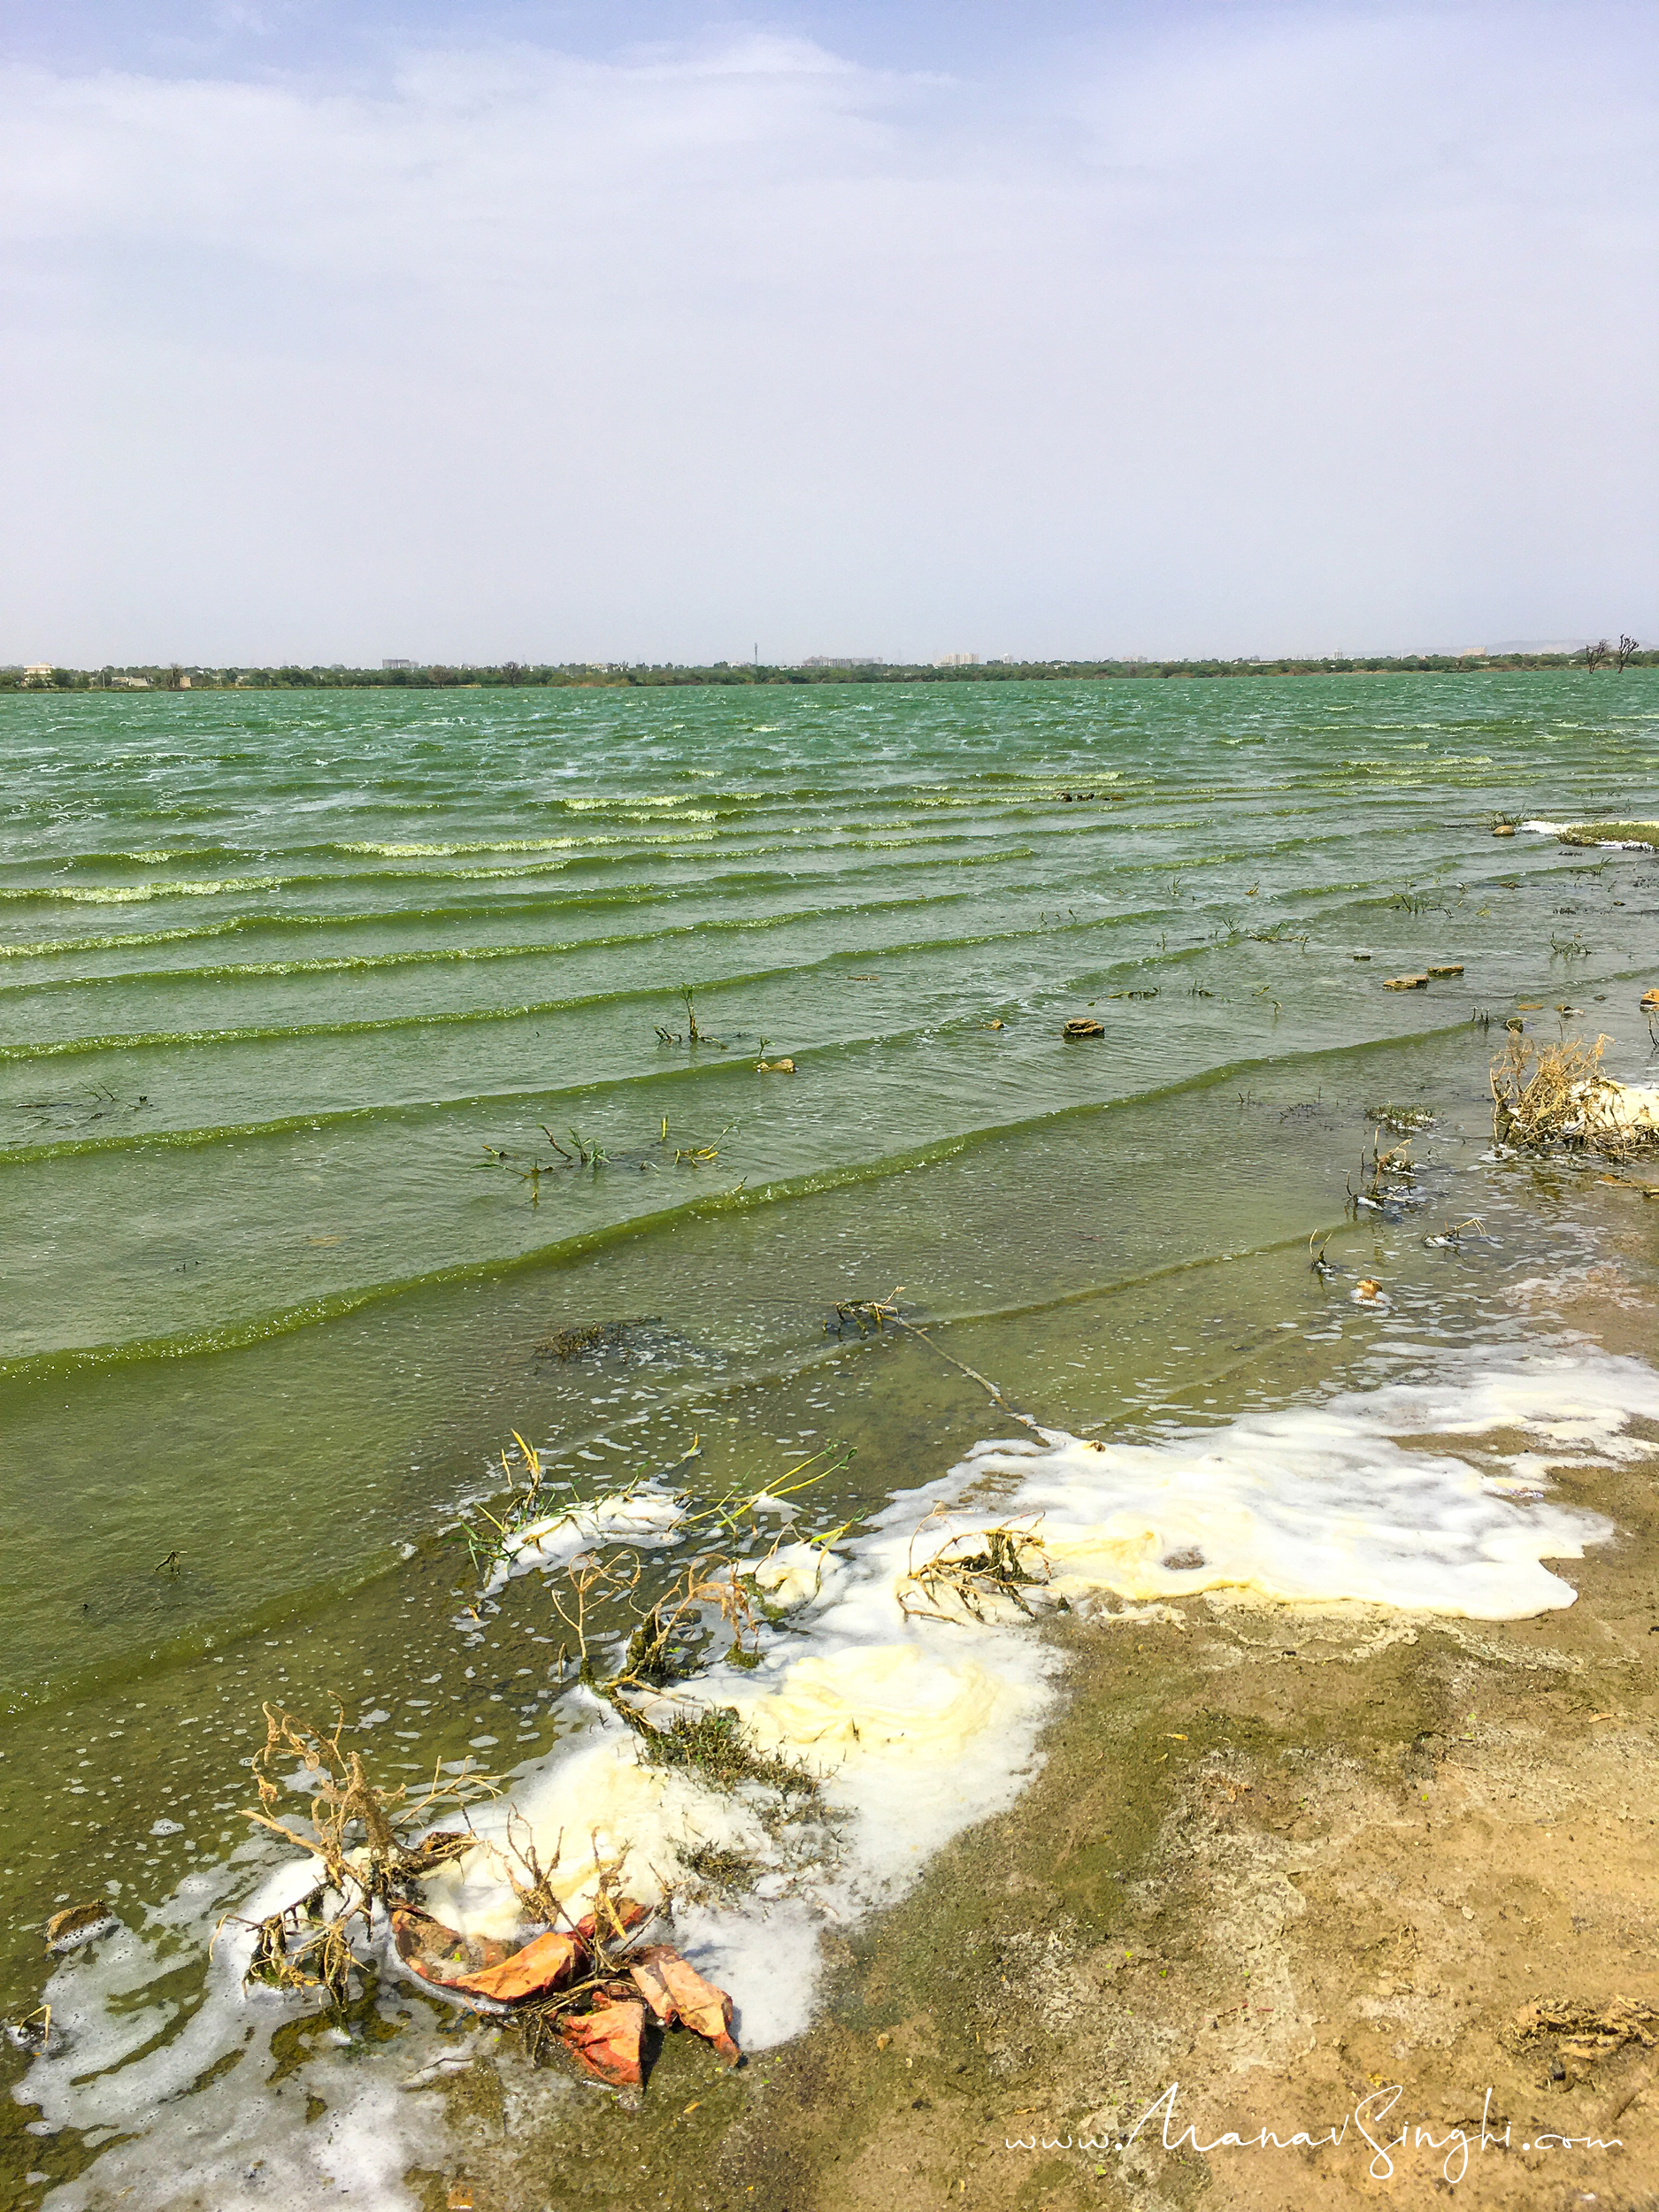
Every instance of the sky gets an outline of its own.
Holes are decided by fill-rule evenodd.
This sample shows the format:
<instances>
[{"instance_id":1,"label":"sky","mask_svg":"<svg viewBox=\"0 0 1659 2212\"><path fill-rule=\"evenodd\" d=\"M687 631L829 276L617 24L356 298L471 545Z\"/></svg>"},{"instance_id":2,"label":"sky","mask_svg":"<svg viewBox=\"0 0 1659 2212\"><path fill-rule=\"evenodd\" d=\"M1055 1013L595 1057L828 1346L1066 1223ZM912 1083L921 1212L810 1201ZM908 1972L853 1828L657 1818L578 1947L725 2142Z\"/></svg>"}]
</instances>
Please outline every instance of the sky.
<instances>
[{"instance_id":1,"label":"sky","mask_svg":"<svg viewBox=\"0 0 1659 2212\"><path fill-rule=\"evenodd\" d=\"M1074 657L1460 650L1503 640L1659 634L1659 13L1650 4L1235 0L820 0L726 15L675 0L16 0L0 28L0 452L10 526L0 542L0 662L208 664L796 659L810 655Z\"/></svg>"}]
</instances>

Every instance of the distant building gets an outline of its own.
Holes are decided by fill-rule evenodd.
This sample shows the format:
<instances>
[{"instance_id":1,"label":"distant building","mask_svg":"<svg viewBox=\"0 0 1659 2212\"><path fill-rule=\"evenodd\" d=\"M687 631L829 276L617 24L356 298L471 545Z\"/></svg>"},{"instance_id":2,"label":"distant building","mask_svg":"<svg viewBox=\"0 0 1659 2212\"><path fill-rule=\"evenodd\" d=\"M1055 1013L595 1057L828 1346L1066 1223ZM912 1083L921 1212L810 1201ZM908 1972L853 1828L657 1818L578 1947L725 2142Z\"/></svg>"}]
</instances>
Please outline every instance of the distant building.
<instances>
[{"instance_id":1,"label":"distant building","mask_svg":"<svg viewBox=\"0 0 1659 2212\"><path fill-rule=\"evenodd\" d=\"M150 679L142 676L119 673L111 677L111 683L114 687L143 688L151 688Z\"/></svg>"},{"instance_id":2,"label":"distant building","mask_svg":"<svg viewBox=\"0 0 1659 2212\"><path fill-rule=\"evenodd\" d=\"M411 671L418 665L411 658L391 657L383 659L381 664L383 671Z\"/></svg>"},{"instance_id":3,"label":"distant building","mask_svg":"<svg viewBox=\"0 0 1659 2212\"><path fill-rule=\"evenodd\" d=\"M979 665L981 657L977 653L957 652L943 655L937 658L934 664L940 667L960 667Z\"/></svg>"},{"instance_id":4,"label":"distant building","mask_svg":"<svg viewBox=\"0 0 1659 2212\"><path fill-rule=\"evenodd\" d=\"M880 657L873 655L846 657L812 656L805 658L800 664L808 668L858 668L881 665Z\"/></svg>"},{"instance_id":5,"label":"distant building","mask_svg":"<svg viewBox=\"0 0 1659 2212\"><path fill-rule=\"evenodd\" d=\"M37 680L50 680L53 672L53 664L35 664L26 665L23 671L24 681Z\"/></svg>"}]
</instances>

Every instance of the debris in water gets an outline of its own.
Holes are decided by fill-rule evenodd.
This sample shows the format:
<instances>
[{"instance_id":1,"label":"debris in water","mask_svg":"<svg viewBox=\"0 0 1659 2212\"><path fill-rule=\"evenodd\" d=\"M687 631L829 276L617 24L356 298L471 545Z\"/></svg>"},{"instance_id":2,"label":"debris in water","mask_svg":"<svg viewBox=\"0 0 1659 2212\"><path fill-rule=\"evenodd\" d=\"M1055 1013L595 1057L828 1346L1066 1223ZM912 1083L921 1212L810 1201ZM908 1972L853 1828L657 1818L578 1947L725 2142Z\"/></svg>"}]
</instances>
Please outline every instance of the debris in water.
<instances>
[{"instance_id":1,"label":"debris in water","mask_svg":"<svg viewBox=\"0 0 1659 2212\"><path fill-rule=\"evenodd\" d=\"M1363 1279L1350 1294L1351 1302L1360 1305L1386 1310L1392 1302L1383 1290L1381 1283L1374 1279Z\"/></svg>"},{"instance_id":2,"label":"debris in water","mask_svg":"<svg viewBox=\"0 0 1659 2212\"><path fill-rule=\"evenodd\" d=\"M419 1978L446 1988L461 1988L498 1970L508 1958L507 1946L499 1942L466 1937L443 1924L417 1907L395 1907L390 1916L394 1944L398 1956ZM495 1992L484 1989L477 1993L494 1995Z\"/></svg>"},{"instance_id":3,"label":"debris in water","mask_svg":"<svg viewBox=\"0 0 1659 2212\"><path fill-rule=\"evenodd\" d=\"M1509 823L1500 823L1494 826L1492 833L1494 836L1502 838L1513 837L1516 833L1515 825Z\"/></svg>"},{"instance_id":4,"label":"debris in water","mask_svg":"<svg viewBox=\"0 0 1659 2212\"><path fill-rule=\"evenodd\" d=\"M374 1928L377 1908L396 1924L399 1909L421 1918L419 1878L472 1847L472 1838L450 1830L415 1840L442 1803L461 1808L497 1790L493 1778L472 1771L434 1781L416 1793L406 1785L383 1792L369 1781L359 1753L344 1751L340 1740L347 1722L342 1707L332 1736L303 1719L265 1704L266 1740L250 1763L261 1805L242 1814L322 1864L316 1886L296 1905L259 1923L244 1979L294 1990L322 1985L336 2006L347 2001L351 1970L358 1962L350 1940L355 1923L366 1939ZM278 1770L296 1758L311 1787L309 1834L279 1816L285 1788ZM480 1945L466 1970L490 1963ZM432 1922L435 1942L453 1933ZM419 1932L411 1926L405 1939L419 1949Z\"/></svg>"},{"instance_id":5,"label":"debris in water","mask_svg":"<svg viewBox=\"0 0 1659 2212\"><path fill-rule=\"evenodd\" d=\"M1417 972L1385 979L1384 987L1392 990L1417 989L1426 987L1429 979L1428 972Z\"/></svg>"},{"instance_id":6,"label":"debris in water","mask_svg":"<svg viewBox=\"0 0 1659 2212\"><path fill-rule=\"evenodd\" d=\"M785 1072L792 1075L796 1072L795 1064L793 1057L786 1057L774 1061L757 1060L756 1071L760 1073L770 1072Z\"/></svg>"},{"instance_id":7,"label":"debris in water","mask_svg":"<svg viewBox=\"0 0 1659 2212\"><path fill-rule=\"evenodd\" d=\"M1432 1110L1404 1104L1388 1103L1367 1108L1367 1118L1386 1125L1395 1134L1405 1136L1425 1131L1433 1125L1437 1117Z\"/></svg>"},{"instance_id":8,"label":"debris in water","mask_svg":"<svg viewBox=\"0 0 1659 2212\"><path fill-rule=\"evenodd\" d=\"M646 2020L645 2006L633 1997L605 2003L588 2014L568 2016L558 2024L556 2033L577 2062L594 2077L613 2086L639 2086L642 2080L642 2046Z\"/></svg>"},{"instance_id":9,"label":"debris in water","mask_svg":"<svg viewBox=\"0 0 1659 2212\"><path fill-rule=\"evenodd\" d=\"M60 1910L50 1917L45 1927L46 1942L51 1950L64 1953L113 1931L120 1924L119 1918L103 1900Z\"/></svg>"},{"instance_id":10,"label":"debris in water","mask_svg":"<svg viewBox=\"0 0 1659 2212\"><path fill-rule=\"evenodd\" d=\"M1067 1039L1100 1037L1105 1034L1103 1025L1098 1020L1089 1017L1079 1017L1065 1019L1063 1027L1063 1036Z\"/></svg>"},{"instance_id":11,"label":"debris in water","mask_svg":"<svg viewBox=\"0 0 1659 2212\"><path fill-rule=\"evenodd\" d=\"M705 1979L672 1947L654 1946L642 1952L630 1966L631 1978L663 2027L671 2027L678 2021L710 2043L727 2065L735 2066L742 2055L729 2032L733 2005L729 1996Z\"/></svg>"},{"instance_id":12,"label":"debris in water","mask_svg":"<svg viewBox=\"0 0 1659 2212\"><path fill-rule=\"evenodd\" d=\"M31 2055L37 2055L47 2050L52 2043L50 2004L43 2004L34 2011L17 2020L4 2023L4 2032L8 2041L18 2050Z\"/></svg>"},{"instance_id":13,"label":"debris in water","mask_svg":"<svg viewBox=\"0 0 1659 2212\"><path fill-rule=\"evenodd\" d=\"M1488 1236L1479 1217L1470 1217L1453 1225L1441 1233L1425 1236L1424 1242L1426 1248L1448 1248L1460 1251L1465 1233L1472 1231L1479 1240L1489 1243L1496 1242Z\"/></svg>"},{"instance_id":14,"label":"debris in water","mask_svg":"<svg viewBox=\"0 0 1659 2212\"><path fill-rule=\"evenodd\" d=\"M926 1520L911 1539L909 1573L898 1589L899 1602L906 1616L961 1621L964 1616L984 1622L986 1601L1011 1602L1022 1614L1031 1611L1022 1591L1048 1582L1052 1577L1046 1545L1034 1526L1002 1525L954 1536L919 1568L914 1563L916 1540L926 1530ZM928 1601L920 1608L910 1601L918 1592Z\"/></svg>"},{"instance_id":15,"label":"debris in water","mask_svg":"<svg viewBox=\"0 0 1659 2212\"><path fill-rule=\"evenodd\" d=\"M1643 994L1639 1002L1640 1010L1646 1012L1659 1012L1659 989L1650 989Z\"/></svg>"},{"instance_id":16,"label":"debris in water","mask_svg":"<svg viewBox=\"0 0 1659 2212\"><path fill-rule=\"evenodd\" d=\"M267 1742L253 1763L262 1809L247 1816L322 1862L316 1888L293 1906L258 1924L244 1980L297 1992L321 1986L334 2007L349 2000L352 1970L364 1965L350 1939L355 1923L366 1946L388 1924L396 1957L419 1979L472 2010L516 2024L533 2062L559 2047L588 2074L613 2086L638 2086L643 2079L644 1991L664 2027L678 2020L710 2042L728 2065L741 2056L729 2032L732 2001L667 1944L634 1945L650 1909L618 1893L620 1861L603 1866L591 1910L573 1925L551 1925L565 1914L534 1848L507 1828L511 1883L526 1930L519 1941L459 1932L426 1909L420 1878L478 1848L500 1853L470 1831L443 1831L411 1840L405 1832L442 1798L464 1803L492 1785L466 1775L419 1793L379 1791L365 1777L359 1755L340 1749L341 1722L332 1735L266 1706ZM314 1778L309 1835L277 1816L276 1765L297 1755ZM62 1939L84 1940L93 1914L115 1925L100 1906L57 1916L50 1927ZM768 1762L744 1746L744 1778ZM659 1734L634 1720L646 1739ZM718 1716L736 1730L736 1714Z\"/></svg>"},{"instance_id":17,"label":"debris in water","mask_svg":"<svg viewBox=\"0 0 1659 2212\"><path fill-rule=\"evenodd\" d=\"M1426 971L1428 977L1435 979L1453 978L1463 974L1464 964L1461 963L1431 964Z\"/></svg>"},{"instance_id":18,"label":"debris in water","mask_svg":"<svg viewBox=\"0 0 1659 2212\"><path fill-rule=\"evenodd\" d=\"M565 1362L594 1354L612 1354L626 1361L634 1356L641 1341L650 1341L650 1333L662 1329L662 1316L627 1317L565 1328L535 1346L536 1354Z\"/></svg>"}]
</instances>

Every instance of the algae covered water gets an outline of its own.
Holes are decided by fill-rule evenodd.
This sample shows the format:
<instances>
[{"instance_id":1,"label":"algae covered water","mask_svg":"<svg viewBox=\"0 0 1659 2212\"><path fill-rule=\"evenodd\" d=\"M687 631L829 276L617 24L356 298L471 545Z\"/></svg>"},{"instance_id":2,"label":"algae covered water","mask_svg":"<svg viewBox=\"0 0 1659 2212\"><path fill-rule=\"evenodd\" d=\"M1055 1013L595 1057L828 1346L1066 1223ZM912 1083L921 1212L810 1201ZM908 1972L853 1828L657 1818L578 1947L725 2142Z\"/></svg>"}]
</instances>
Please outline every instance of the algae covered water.
<instances>
[{"instance_id":1,"label":"algae covered water","mask_svg":"<svg viewBox=\"0 0 1659 2212\"><path fill-rule=\"evenodd\" d=\"M1484 1356L1511 1376L1571 1331L1572 1286L1609 1262L1645 1280L1652 1238L1633 1189L1491 1157L1485 1069L1509 1018L1542 1037L1609 1032L1613 1071L1640 1076L1653 1048L1636 1001L1659 973L1659 857L1562 844L1551 826L1654 817L1659 682L1626 673L644 693L20 697L5 704L10 774L0 812L0 1201L5 1210L0 1678L10 1717L0 1785L10 2014L39 2000L41 1923L55 1907L103 1894L153 1946L83 1999L81 2062L108 2084L107 2109L35 2098L15 2108L19 2199L96 2185L100 2148L135 2094L177 2099L224 2051L181 2039L203 2006L199 1932L259 1875L239 1816L262 1697L343 1705L389 1772L470 1755L532 1773L571 1724L533 1578L514 1585L488 1634L467 1620L469 1556L449 1532L516 1429L594 1490L673 1465L697 1440L697 1484L757 1489L823 1451L825 1517L872 1511L935 1480L1007 1420L928 1346L842 1325L836 1304L892 1294L957 1357L1068 1433L1142 1448ZM1350 1210L1383 1111L1425 1122L1409 1193ZM391 2202L415 2154L442 2163L427 2123L370 2182ZM1640 1421L1644 1389L1609 1375L1594 1386ZM1309 1274L1309 1236L1328 1232L1340 1279ZM1433 965L1462 972L1402 992L1383 979ZM1383 1279L1388 1307L1355 1308L1361 1273ZM167 2202L126 2150L121 2185Z\"/></svg>"}]
</instances>

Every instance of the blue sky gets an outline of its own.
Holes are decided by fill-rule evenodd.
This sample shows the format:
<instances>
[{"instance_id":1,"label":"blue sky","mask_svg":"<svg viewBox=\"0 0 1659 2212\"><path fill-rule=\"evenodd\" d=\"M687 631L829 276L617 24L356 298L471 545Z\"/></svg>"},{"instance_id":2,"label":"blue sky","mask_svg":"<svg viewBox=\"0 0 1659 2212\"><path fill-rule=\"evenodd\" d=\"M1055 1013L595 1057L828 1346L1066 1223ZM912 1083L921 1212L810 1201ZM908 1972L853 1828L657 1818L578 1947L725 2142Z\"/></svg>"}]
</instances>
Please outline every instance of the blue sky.
<instances>
[{"instance_id":1,"label":"blue sky","mask_svg":"<svg viewBox=\"0 0 1659 2212\"><path fill-rule=\"evenodd\" d=\"M1635 6L1184 6L813 4L733 17L649 0L561 5L82 4L14 8L0 37L0 236L9 501L29 522L0 555L0 659L706 658L748 654L1358 651L1659 629L1655 411L1659 16Z\"/></svg>"}]
</instances>

